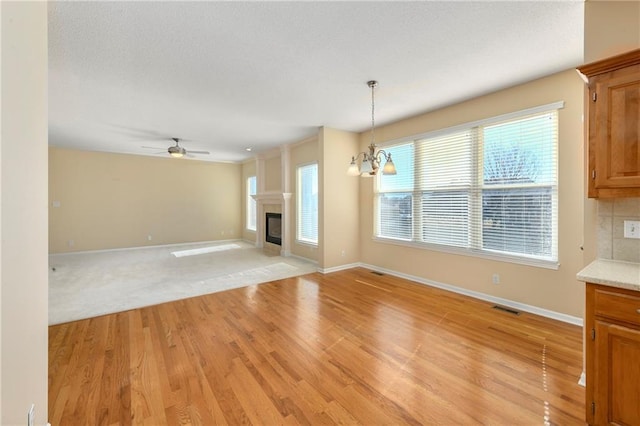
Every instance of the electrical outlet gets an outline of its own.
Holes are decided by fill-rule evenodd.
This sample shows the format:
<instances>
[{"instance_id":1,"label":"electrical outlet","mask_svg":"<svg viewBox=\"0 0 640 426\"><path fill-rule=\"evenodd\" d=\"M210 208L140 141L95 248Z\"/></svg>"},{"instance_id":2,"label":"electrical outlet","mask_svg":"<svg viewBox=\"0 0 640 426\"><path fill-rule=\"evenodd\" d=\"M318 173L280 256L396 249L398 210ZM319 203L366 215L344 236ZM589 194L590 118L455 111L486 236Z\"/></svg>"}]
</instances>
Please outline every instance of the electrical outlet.
<instances>
[{"instance_id":1,"label":"electrical outlet","mask_svg":"<svg viewBox=\"0 0 640 426\"><path fill-rule=\"evenodd\" d=\"M148 241L152 241L152 235L148 235L147 237Z\"/></svg>"},{"instance_id":2,"label":"electrical outlet","mask_svg":"<svg viewBox=\"0 0 640 426\"><path fill-rule=\"evenodd\" d=\"M73 239L69 239L67 243L68 247L74 247L75 243Z\"/></svg>"},{"instance_id":3,"label":"electrical outlet","mask_svg":"<svg viewBox=\"0 0 640 426\"><path fill-rule=\"evenodd\" d=\"M636 221L626 220L624 222L624 238L629 238L640 239L640 221Z\"/></svg>"},{"instance_id":4,"label":"electrical outlet","mask_svg":"<svg viewBox=\"0 0 640 426\"><path fill-rule=\"evenodd\" d=\"M492 276L492 280L493 284L499 284L500 282L500 275L498 273L494 273Z\"/></svg>"}]
</instances>

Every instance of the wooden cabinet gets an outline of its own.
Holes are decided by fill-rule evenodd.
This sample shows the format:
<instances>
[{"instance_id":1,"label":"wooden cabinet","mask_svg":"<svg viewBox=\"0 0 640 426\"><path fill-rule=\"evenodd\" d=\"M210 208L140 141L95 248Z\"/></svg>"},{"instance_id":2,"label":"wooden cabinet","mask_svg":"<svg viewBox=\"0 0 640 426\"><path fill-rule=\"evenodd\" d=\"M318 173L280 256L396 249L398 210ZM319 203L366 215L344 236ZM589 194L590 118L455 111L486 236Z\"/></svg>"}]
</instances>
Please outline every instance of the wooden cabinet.
<instances>
[{"instance_id":1,"label":"wooden cabinet","mask_svg":"<svg viewBox=\"0 0 640 426\"><path fill-rule=\"evenodd\" d=\"M588 193L590 198L599 197L603 198L618 197L640 197L640 48L627 53L579 67L578 70L587 78L589 91L587 100L588 120L588 147L589 159L588 178L589 182Z\"/></svg>"},{"instance_id":2,"label":"wooden cabinet","mask_svg":"<svg viewBox=\"0 0 640 426\"><path fill-rule=\"evenodd\" d=\"M587 283L586 306L586 396L586 419L590 425L640 425L640 292Z\"/></svg>"}]
</instances>

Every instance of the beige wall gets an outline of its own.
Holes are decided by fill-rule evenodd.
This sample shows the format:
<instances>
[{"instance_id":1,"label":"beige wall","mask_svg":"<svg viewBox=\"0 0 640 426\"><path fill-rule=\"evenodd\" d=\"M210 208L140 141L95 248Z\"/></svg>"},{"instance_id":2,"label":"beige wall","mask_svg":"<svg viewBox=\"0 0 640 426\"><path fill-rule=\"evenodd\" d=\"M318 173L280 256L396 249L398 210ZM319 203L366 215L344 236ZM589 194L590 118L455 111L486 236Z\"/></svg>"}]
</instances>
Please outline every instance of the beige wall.
<instances>
[{"instance_id":1,"label":"beige wall","mask_svg":"<svg viewBox=\"0 0 640 426\"><path fill-rule=\"evenodd\" d=\"M46 3L0 2L2 44L2 105L12 105L12 109L2 108L0 172L1 198L0 291L0 424L24 424L27 410L32 401L36 406L36 424L45 424L47 417L47 319L46 194L46 94L41 90L46 83ZM638 47L638 2L605 2L618 4L606 6L600 2L587 1L586 9L585 63ZM509 266L525 276L524 293L533 292L534 296L523 295L534 303L544 293L544 299L551 301L540 306L556 306L552 299L559 299L558 304L565 305L565 300L574 296L574 277L565 270L574 268L575 258L565 250L575 242L563 232L561 243L561 270L547 272L514 266ZM417 269L424 275L432 273L416 267L413 262L428 258L427 267L436 266L433 276L440 277L446 268L438 267L437 262L440 257L449 265L461 259L464 265L468 258L424 253L420 251L390 248L395 257L393 265L401 265L404 253L413 256L405 270L409 273ZM472 115L463 104L458 106L461 115L458 120L446 119L442 123L416 120L403 120L396 134L404 136L444 125L449 121L467 121L467 116ZM362 221L363 260L379 258L380 247L370 242L371 210L364 208L360 217ZM561 162L563 168L568 151L573 151L578 137L562 130ZM473 260L470 268L485 275L501 264ZM503 100L500 94L490 95L501 98L496 108L512 102L528 100L537 101L538 95L529 93L521 99ZM360 200L370 204L372 194L369 188L362 188ZM426 115L429 120L449 115L445 111ZM574 189L574 183L562 183L563 194ZM472 273L460 277L476 287ZM567 313L577 310L575 303L568 301ZM595 224L590 228L588 216L585 221L585 229L595 229ZM540 283L540 289L530 289L533 282ZM566 225L566 214L562 213L561 222ZM576 210L576 227L581 221ZM475 114L482 112L484 105L480 105ZM506 287L514 286L511 281L505 281ZM509 292L495 288L497 294ZM457 280L460 273L452 275ZM380 263L385 264L383 255Z\"/></svg>"},{"instance_id":2,"label":"beige wall","mask_svg":"<svg viewBox=\"0 0 640 426\"><path fill-rule=\"evenodd\" d=\"M49 157L50 249L51 253L131 247L241 238L241 165L166 158L102 153L50 148ZM61 207L53 207L53 202L59 202Z\"/></svg>"},{"instance_id":3,"label":"beige wall","mask_svg":"<svg viewBox=\"0 0 640 426\"><path fill-rule=\"evenodd\" d=\"M640 1L599 1L588 0L585 4L585 19L584 56L585 64L632 50L640 47Z\"/></svg>"},{"instance_id":4,"label":"beige wall","mask_svg":"<svg viewBox=\"0 0 640 426\"><path fill-rule=\"evenodd\" d=\"M282 191L281 161L281 157L278 153L278 155L266 158L264 163L265 165L264 175L265 179L264 186L265 191Z\"/></svg>"},{"instance_id":5,"label":"beige wall","mask_svg":"<svg viewBox=\"0 0 640 426\"><path fill-rule=\"evenodd\" d=\"M319 261L319 266L324 269L329 269L358 262L360 258L360 236L358 196L361 178L348 176L346 172L349 164L349 159L358 152L359 142L359 134L324 127L320 134L320 159L319 176L321 197L319 201L320 217L319 231L321 242L321 253Z\"/></svg>"},{"instance_id":6,"label":"beige wall","mask_svg":"<svg viewBox=\"0 0 640 426\"><path fill-rule=\"evenodd\" d=\"M35 424L42 425L47 423L48 288L47 225L47 2L1 2L1 57L2 67L1 90L2 94L0 160L1 209L0 278L1 293L0 320L0 425L23 425L27 423L27 413L33 402L35 406Z\"/></svg>"},{"instance_id":7,"label":"beige wall","mask_svg":"<svg viewBox=\"0 0 640 426\"><path fill-rule=\"evenodd\" d=\"M583 83L574 69L426 114L400 121L378 129L376 133L381 141L392 140L558 101L565 101L565 107L559 113L559 247L560 269L553 270L451 254L373 242L373 181L361 181L360 207L362 262L431 280L577 317L582 317L584 301L583 286L574 277L584 264L581 248L582 243L584 191L583 166ZM492 273L499 273L502 281L499 285L492 284ZM362 134L361 148L368 143L367 134Z\"/></svg>"},{"instance_id":8,"label":"beige wall","mask_svg":"<svg viewBox=\"0 0 640 426\"><path fill-rule=\"evenodd\" d=\"M292 197L291 198L291 209L293 214L290 215L290 229L293 235L291 250L292 254L298 256L318 261L318 247L306 244L301 244L296 242L297 216L297 168L301 165L318 162L318 142L317 137L304 142L293 145L290 150L290 181ZM321 215L319 211L319 222Z\"/></svg>"},{"instance_id":9,"label":"beige wall","mask_svg":"<svg viewBox=\"0 0 640 426\"><path fill-rule=\"evenodd\" d=\"M242 166L242 179L241 188L242 192L241 199L241 222L240 224L242 232L242 239L252 243L256 243L256 232L246 229L247 217L247 179L251 176L256 176L256 163L254 159L243 163ZM257 190L257 184L256 186L256 192Z\"/></svg>"}]
</instances>

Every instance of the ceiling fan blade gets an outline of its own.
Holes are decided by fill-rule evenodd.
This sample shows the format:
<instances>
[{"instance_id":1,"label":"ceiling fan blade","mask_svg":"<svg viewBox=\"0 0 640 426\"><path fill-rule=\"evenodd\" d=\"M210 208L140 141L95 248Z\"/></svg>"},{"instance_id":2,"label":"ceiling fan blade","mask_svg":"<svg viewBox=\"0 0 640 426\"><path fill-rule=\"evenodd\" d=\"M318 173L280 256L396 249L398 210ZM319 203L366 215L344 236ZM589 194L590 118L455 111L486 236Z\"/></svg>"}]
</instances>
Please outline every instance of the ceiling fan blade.
<instances>
[{"instance_id":1,"label":"ceiling fan blade","mask_svg":"<svg viewBox=\"0 0 640 426\"><path fill-rule=\"evenodd\" d=\"M204 154L208 155L211 153L207 151L201 151L187 150L188 153L197 154Z\"/></svg>"},{"instance_id":2,"label":"ceiling fan blade","mask_svg":"<svg viewBox=\"0 0 640 426\"><path fill-rule=\"evenodd\" d=\"M143 146L141 146L141 148L150 149L162 149L158 147Z\"/></svg>"}]
</instances>

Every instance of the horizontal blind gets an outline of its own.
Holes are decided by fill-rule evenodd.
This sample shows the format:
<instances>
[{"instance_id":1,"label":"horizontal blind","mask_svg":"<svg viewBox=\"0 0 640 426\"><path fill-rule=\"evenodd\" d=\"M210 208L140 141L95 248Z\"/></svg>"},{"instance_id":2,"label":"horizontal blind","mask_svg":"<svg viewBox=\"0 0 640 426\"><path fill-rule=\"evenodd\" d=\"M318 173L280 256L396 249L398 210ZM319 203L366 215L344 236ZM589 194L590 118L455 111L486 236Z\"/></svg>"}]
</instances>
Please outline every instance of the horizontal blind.
<instances>
[{"instance_id":1,"label":"horizontal blind","mask_svg":"<svg viewBox=\"0 0 640 426\"><path fill-rule=\"evenodd\" d=\"M298 167L297 178L297 240L307 243L317 244L318 240L318 165L316 163Z\"/></svg>"},{"instance_id":2,"label":"horizontal blind","mask_svg":"<svg viewBox=\"0 0 640 426\"><path fill-rule=\"evenodd\" d=\"M246 227L250 230L256 231L256 200L251 196L256 194L256 176L252 176L247 179L247 215L246 213L247 220Z\"/></svg>"},{"instance_id":3,"label":"horizontal blind","mask_svg":"<svg viewBox=\"0 0 640 426\"><path fill-rule=\"evenodd\" d=\"M397 175L383 175L384 179L378 180L376 203L378 212L377 217L375 234L382 237L408 241L413 240L413 202L414 180L414 143L405 143L389 147L385 147L385 151L391 154L397 171Z\"/></svg>"},{"instance_id":4,"label":"horizontal blind","mask_svg":"<svg viewBox=\"0 0 640 426\"><path fill-rule=\"evenodd\" d=\"M481 232L482 249L553 260L557 259L557 178L557 164L558 116L557 111L550 111L484 127L482 133L483 147L482 202L482 222L478 228Z\"/></svg>"},{"instance_id":5,"label":"horizontal blind","mask_svg":"<svg viewBox=\"0 0 640 426\"><path fill-rule=\"evenodd\" d=\"M447 132L384 148L392 154L398 173L394 175L379 175L376 190L376 236L459 248L463 250L480 251L547 260L557 261L557 163L558 113L554 107L546 111L538 109L533 113L511 114L501 121L494 119L466 128L458 127Z\"/></svg>"},{"instance_id":6,"label":"horizontal blind","mask_svg":"<svg viewBox=\"0 0 640 426\"><path fill-rule=\"evenodd\" d=\"M417 224L420 233L419 240L428 243L446 245L466 248L470 246L470 221L473 202L471 192L477 168L475 161L474 149L476 145L476 132L473 128L436 137L418 140L416 146L417 189L420 193L419 212L420 220Z\"/></svg>"}]
</instances>

